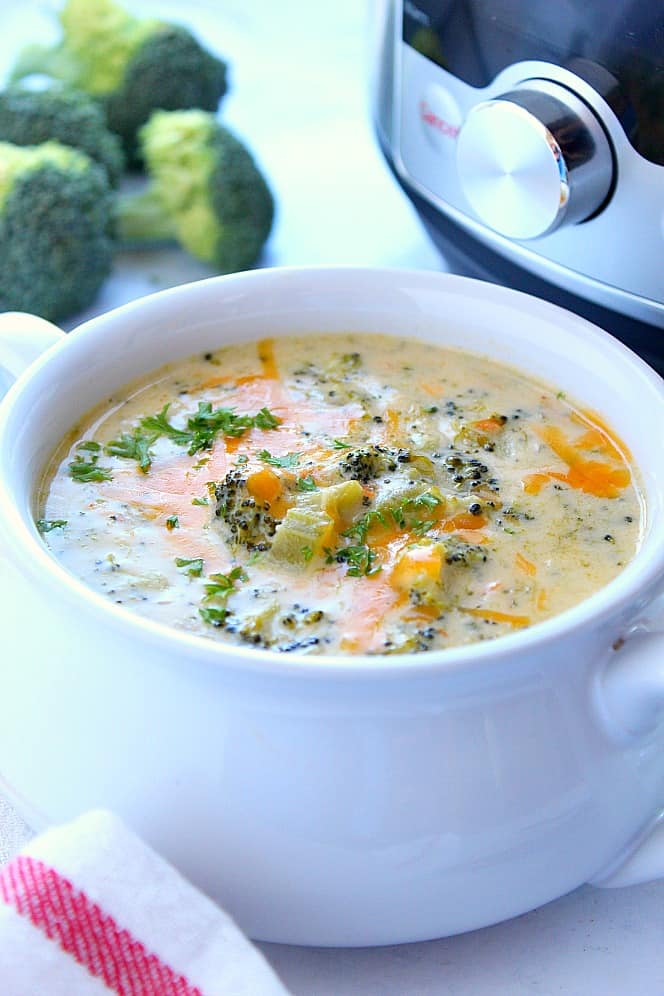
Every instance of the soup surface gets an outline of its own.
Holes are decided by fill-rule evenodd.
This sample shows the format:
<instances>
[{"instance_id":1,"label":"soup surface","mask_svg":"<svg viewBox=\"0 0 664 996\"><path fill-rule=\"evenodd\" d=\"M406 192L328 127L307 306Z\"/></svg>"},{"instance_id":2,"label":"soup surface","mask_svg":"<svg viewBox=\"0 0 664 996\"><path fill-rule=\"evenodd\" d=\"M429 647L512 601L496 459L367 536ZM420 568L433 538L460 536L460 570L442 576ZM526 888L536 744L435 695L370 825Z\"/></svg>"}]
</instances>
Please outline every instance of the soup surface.
<instances>
[{"instance_id":1,"label":"soup surface","mask_svg":"<svg viewBox=\"0 0 664 996\"><path fill-rule=\"evenodd\" d=\"M416 341L365 334L284 337L228 347L167 366L109 398L71 431L54 457L44 482L38 525L52 551L71 572L116 603L165 624L217 639L281 651L314 654L386 654L427 651L493 638L536 623L573 606L609 582L636 553L642 522L642 503L629 455L604 422L552 388L485 358Z\"/></svg>"}]
</instances>

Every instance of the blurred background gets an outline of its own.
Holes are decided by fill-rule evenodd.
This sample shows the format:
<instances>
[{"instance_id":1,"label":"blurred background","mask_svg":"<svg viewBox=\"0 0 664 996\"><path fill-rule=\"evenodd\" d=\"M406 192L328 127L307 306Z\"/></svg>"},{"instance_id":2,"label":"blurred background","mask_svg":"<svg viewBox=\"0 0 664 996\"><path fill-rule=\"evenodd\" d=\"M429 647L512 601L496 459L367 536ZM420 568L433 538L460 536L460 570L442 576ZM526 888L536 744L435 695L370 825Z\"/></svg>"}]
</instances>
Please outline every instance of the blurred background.
<instances>
[{"instance_id":1,"label":"blurred background","mask_svg":"<svg viewBox=\"0 0 664 996\"><path fill-rule=\"evenodd\" d=\"M188 0L187 4L165 0L134 0L124 6L137 16L153 16L187 25L204 45L229 63L229 89L220 106L220 119L249 147L268 180L276 200L276 221L259 265L340 263L446 269L445 263L425 235L410 203L394 182L380 154L370 126L368 88L371 3L360 0L335 0L334 4L289 0L279 5L265 0ZM131 251L118 254L113 272L90 309L64 323L68 326L151 291L211 275L214 271L178 249ZM62 4L49 0L15 4L0 0L0 65L6 72L23 46L37 42L51 43L61 36L56 14Z\"/></svg>"},{"instance_id":2,"label":"blurred background","mask_svg":"<svg viewBox=\"0 0 664 996\"><path fill-rule=\"evenodd\" d=\"M230 89L220 108L221 120L247 143L266 176L276 200L276 221L259 266L338 263L447 270L449 265L429 241L408 199L389 173L373 135L369 112L369 58L372 4L369 0L334 0L333 4L303 0L222 0L174 2L167 0L133 0L125 5L136 15L152 15L187 24L205 45L230 63ZM655 996L664 992L664 885L658 883L612 892L586 888L516 920L457 938L374 950L299 949L267 944L260 946L295 996L524 996L536 993L540 996ZM92 307L65 323L68 329L91 316L155 290L211 275L213 270L175 248L121 253ZM11 66L17 51L29 42L55 40L59 33L55 13L61 6L52 0L0 1L0 71ZM0 804L0 836L12 833L17 844L23 831Z\"/></svg>"}]
</instances>

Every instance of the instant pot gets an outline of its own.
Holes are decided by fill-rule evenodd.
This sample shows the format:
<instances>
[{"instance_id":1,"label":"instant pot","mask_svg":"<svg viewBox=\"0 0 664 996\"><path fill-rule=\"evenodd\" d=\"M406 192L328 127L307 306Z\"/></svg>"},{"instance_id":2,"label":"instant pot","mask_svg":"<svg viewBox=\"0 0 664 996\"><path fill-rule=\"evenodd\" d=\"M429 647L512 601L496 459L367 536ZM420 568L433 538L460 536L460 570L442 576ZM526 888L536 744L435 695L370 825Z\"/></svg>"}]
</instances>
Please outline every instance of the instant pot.
<instances>
[{"instance_id":1,"label":"instant pot","mask_svg":"<svg viewBox=\"0 0 664 996\"><path fill-rule=\"evenodd\" d=\"M622 338L661 371L664 367L664 3L660 0L563 0L554 4L540 0L384 0L374 5L376 47L373 64L373 116L381 147L400 184L412 200L431 236L455 270L518 287L578 312Z\"/></svg>"}]
</instances>

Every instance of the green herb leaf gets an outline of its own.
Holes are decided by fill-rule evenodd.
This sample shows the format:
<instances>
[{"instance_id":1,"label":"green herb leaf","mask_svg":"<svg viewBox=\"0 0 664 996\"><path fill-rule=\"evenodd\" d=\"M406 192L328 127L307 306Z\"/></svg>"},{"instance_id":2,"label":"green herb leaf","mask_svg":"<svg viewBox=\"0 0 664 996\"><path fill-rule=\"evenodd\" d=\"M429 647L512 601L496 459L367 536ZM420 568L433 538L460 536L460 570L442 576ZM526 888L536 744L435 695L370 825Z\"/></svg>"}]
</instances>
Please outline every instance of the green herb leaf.
<instances>
[{"instance_id":1,"label":"green herb leaf","mask_svg":"<svg viewBox=\"0 0 664 996\"><path fill-rule=\"evenodd\" d=\"M377 522L386 526L386 520L381 510L373 509L367 512L358 522L352 525L341 534L345 537L355 538L361 546L365 543L367 534L373 524Z\"/></svg>"},{"instance_id":2,"label":"green herb leaf","mask_svg":"<svg viewBox=\"0 0 664 996\"><path fill-rule=\"evenodd\" d=\"M196 497L191 501L192 505L204 506L209 504L209 497L204 497L200 498Z\"/></svg>"},{"instance_id":3,"label":"green herb leaf","mask_svg":"<svg viewBox=\"0 0 664 996\"><path fill-rule=\"evenodd\" d=\"M179 445L188 445L191 441L191 434L185 430L178 429L171 424L168 420L167 415L170 405L167 403L160 412L155 415L147 416L141 419L139 426L144 429L153 436L153 441L162 436L170 438Z\"/></svg>"},{"instance_id":4,"label":"green herb leaf","mask_svg":"<svg viewBox=\"0 0 664 996\"><path fill-rule=\"evenodd\" d=\"M166 528L171 531L174 529L179 528L179 519L178 515L170 515L166 520Z\"/></svg>"},{"instance_id":5,"label":"green herb leaf","mask_svg":"<svg viewBox=\"0 0 664 996\"><path fill-rule=\"evenodd\" d=\"M109 441L104 448L106 454L137 461L142 471L146 474L151 465L153 455L150 448L157 438L154 434L148 435L143 434L139 429L135 429L130 433L122 433L117 439Z\"/></svg>"},{"instance_id":6,"label":"green herb leaf","mask_svg":"<svg viewBox=\"0 0 664 996\"><path fill-rule=\"evenodd\" d=\"M255 427L266 430L276 429L280 423L280 419L272 414L266 407L262 407L254 418Z\"/></svg>"},{"instance_id":7,"label":"green herb leaf","mask_svg":"<svg viewBox=\"0 0 664 996\"><path fill-rule=\"evenodd\" d=\"M275 429L280 423L279 419L263 407L255 416L236 414L233 409L223 408L213 409L210 402L199 402L197 412L187 417L185 428L176 428L168 419L168 404L157 414L143 418L140 423L140 427L153 435L153 441L161 436L166 436L178 445L187 446L189 455L193 455L201 450L211 448L215 438L219 433L231 437L241 436L249 429L256 427L263 429Z\"/></svg>"},{"instance_id":8,"label":"green herb leaf","mask_svg":"<svg viewBox=\"0 0 664 996\"><path fill-rule=\"evenodd\" d=\"M202 558L194 558L190 559L177 557L179 558L175 558L175 563L178 568L187 568L186 573L188 576L199 577L202 573L204 562Z\"/></svg>"},{"instance_id":9,"label":"green herb leaf","mask_svg":"<svg viewBox=\"0 0 664 996\"><path fill-rule=\"evenodd\" d=\"M228 610L224 607L219 608L213 607L200 607L198 611L202 619L207 623L213 626L218 627L222 626L228 614Z\"/></svg>"},{"instance_id":10,"label":"green herb leaf","mask_svg":"<svg viewBox=\"0 0 664 996\"><path fill-rule=\"evenodd\" d=\"M351 444L347 443L335 438L333 441L333 449L348 449L352 448Z\"/></svg>"},{"instance_id":11,"label":"green herb leaf","mask_svg":"<svg viewBox=\"0 0 664 996\"><path fill-rule=\"evenodd\" d=\"M437 507L442 503L442 499L430 491L425 491L413 499L406 502L407 505L422 506L431 509Z\"/></svg>"},{"instance_id":12,"label":"green herb leaf","mask_svg":"<svg viewBox=\"0 0 664 996\"><path fill-rule=\"evenodd\" d=\"M214 573L209 576L209 582L205 586L206 595L204 601L215 601L216 605L201 607L199 612L204 621L215 626L222 626L228 614L226 603L228 598L234 589L236 581L247 581L247 576L242 567L236 566L228 574Z\"/></svg>"},{"instance_id":13,"label":"green herb leaf","mask_svg":"<svg viewBox=\"0 0 664 996\"><path fill-rule=\"evenodd\" d=\"M327 562L330 563L335 561L339 563L345 562L348 566L347 574L354 577L371 576L381 571L381 565L376 563L377 555L367 544L359 544L338 549L332 554L328 553Z\"/></svg>"},{"instance_id":14,"label":"green herb leaf","mask_svg":"<svg viewBox=\"0 0 664 996\"><path fill-rule=\"evenodd\" d=\"M296 489L300 492L310 492L317 491L318 487L315 481L311 475L304 476L306 477L297 478L296 483Z\"/></svg>"},{"instance_id":15,"label":"green herb leaf","mask_svg":"<svg viewBox=\"0 0 664 996\"><path fill-rule=\"evenodd\" d=\"M233 590L235 582L239 580L243 581L247 580L247 575L241 567L237 566L230 571L227 575L219 573L214 573L209 576L211 584L206 584L205 588L208 595L228 594Z\"/></svg>"},{"instance_id":16,"label":"green herb leaf","mask_svg":"<svg viewBox=\"0 0 664 996\"><path fill-rule=\"evenodd\" d=\"M36 523L37 529L43 534L57 528L63 528L68 524L67 520L58 519L56 520L39 519Z\"/></svg>"},{"instance_id":17,"label":"green herb leaf","mask_svg":"<svg viewBox=\"0 0 664 996\"><path fill-rule=\"evenodd\" d=\"M260 460L272 466L283 468L292 468L297 465L300 453L289 453L282 456L272 456L266 449L262 449L257 455Z\"/></svg>"},{"instance_id":18,"label":"green herb leaf","mask_svg":"<svg viewBox=\"0 0 664 996\"><path fill-rule=\"evenodd\" d=\"M99 454L95 452L87 461L79 454L68 464L68 468L71 478L80 483L96 482L107 481L112 479L111 469L98 466ZM81 444L81 448L90 449L86 444Z\"/></svg>"}]
</instances>

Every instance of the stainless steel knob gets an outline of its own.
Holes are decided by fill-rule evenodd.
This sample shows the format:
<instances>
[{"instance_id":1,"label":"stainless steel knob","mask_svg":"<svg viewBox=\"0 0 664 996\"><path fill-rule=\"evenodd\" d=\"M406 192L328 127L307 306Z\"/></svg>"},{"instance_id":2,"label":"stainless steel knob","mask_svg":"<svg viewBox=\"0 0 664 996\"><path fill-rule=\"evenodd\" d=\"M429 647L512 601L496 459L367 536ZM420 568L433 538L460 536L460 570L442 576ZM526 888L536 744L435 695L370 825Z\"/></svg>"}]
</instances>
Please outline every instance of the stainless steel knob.
<instances>
[{"instance_id":1,"label":"stainless steel knob","mask_svg":"<svg viewBox=\"0 0 664 996\"><path fill-rule=\"evenodd\" d=\"M592 110L572 91L552 81L531 79L526 81L500 97L480 103L471 109L460 131L457 142L457 165L461 186L468 201L480 219L499 233L515 239L532 239L550 233L561 225L583 221L596 212L606 200L613 183L613 155L606 133Z\"/></svg>"}]
</instances>

